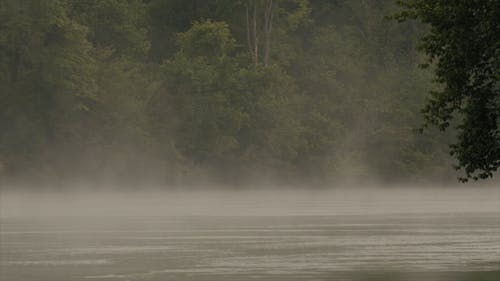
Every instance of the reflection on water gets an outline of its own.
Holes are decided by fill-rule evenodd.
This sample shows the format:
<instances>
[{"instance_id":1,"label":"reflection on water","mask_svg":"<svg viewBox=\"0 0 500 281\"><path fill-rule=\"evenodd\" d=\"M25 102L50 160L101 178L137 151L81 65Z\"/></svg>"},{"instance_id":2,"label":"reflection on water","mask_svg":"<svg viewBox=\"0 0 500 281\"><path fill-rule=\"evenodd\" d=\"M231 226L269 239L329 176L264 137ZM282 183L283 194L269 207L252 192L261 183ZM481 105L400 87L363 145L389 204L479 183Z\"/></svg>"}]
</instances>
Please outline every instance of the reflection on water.
<instances>
[{"instance_id":1,"label":"reflection on water","mask_svg":"<svg viewBox=\"0 0 500 281\"><path fill-rule=\"evenodd\" d=\"M500 280L500 214L495 209L496 199L491 200L489 209L481 208L477 211L452 209L448 212L428 210L424 212L408 212L404 209L390 212L335 213L335 208L327 210L332 214L326 214L258 215L229 214L225 215L125 216L14 216L2 218L0 232L0 281L61 280L269 280ZM308 205L318 207L312 201Z\"/></svg>"}]
</instances>

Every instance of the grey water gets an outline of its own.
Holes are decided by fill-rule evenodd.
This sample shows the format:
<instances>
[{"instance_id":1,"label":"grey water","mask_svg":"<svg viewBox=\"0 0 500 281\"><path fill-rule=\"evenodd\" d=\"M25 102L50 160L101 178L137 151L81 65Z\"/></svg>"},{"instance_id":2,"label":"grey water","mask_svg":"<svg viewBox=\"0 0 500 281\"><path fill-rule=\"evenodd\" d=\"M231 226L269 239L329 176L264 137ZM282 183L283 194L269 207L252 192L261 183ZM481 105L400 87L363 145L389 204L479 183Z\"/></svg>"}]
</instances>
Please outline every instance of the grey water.
<instances>
[{"instance_id":1,"label":"grey water","mask_svg":"<svg viewBox=\"0 0 500 281\"><path fill-rule=\"evenodd\" d=\"M306 191L212 192L189 192L118 194L2 194L0 202L0 281L62 280L281 280L500 280L500 191L497 187L478 190L458 188L454 189L417 189Z\"/></svg>"}]
</instances>

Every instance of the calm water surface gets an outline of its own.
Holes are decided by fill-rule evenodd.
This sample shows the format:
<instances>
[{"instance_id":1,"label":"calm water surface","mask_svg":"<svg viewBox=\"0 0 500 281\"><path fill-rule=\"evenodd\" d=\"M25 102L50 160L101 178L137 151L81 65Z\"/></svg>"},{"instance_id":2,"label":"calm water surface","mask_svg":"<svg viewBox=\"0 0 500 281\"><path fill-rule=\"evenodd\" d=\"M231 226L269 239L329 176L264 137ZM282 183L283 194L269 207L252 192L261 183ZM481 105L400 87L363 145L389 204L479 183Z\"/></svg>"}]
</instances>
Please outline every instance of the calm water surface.
<instances>
[{"instance_id":1,"label":"calm water surface","mask_svg":"<svg viewBox=\"0 0 500 281\"><path fill-rule=\"evenodd\" d=\"M393 200L335 193L317 194L313 196L278 195L205 198L201 195L170 198L149 197L118 199L120 208L113 208L90 199L69 201L68 205L53 213L13 215L19 213L4 207L0 231L0 281L61 280L310 280L500 280L500 209L498 193L492 193L488 196L467 193L453 197L443 194L399 193ZM123 203L150 209L159 214L120 214ZM10 208L15 200L19 208L20 198L7 202L5 197L2 202ZM76 212L82 205L87 206L87 212ZM40 211L47 210L50 206L41 204ZM212 204L201 204L208 201Z\"/></svg>"}]
</instances>

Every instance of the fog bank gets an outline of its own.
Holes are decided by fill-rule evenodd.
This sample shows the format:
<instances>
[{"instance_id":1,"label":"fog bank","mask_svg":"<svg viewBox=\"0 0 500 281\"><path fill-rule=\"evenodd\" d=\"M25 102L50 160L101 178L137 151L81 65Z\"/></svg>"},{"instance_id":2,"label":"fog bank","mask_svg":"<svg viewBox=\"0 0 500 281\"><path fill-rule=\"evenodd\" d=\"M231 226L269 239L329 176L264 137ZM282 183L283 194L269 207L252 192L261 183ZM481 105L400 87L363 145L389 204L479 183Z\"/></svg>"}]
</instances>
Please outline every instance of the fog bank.
<instances>
[{"instance_id":1,"label":"fog bank","mask_svg":"<svg viewBox=\"0 0 500 281\"><path fill-rule=\"evenodd\" d=\"M24 192L6 191L0 192L0 213L2 217L24 216L191 216L285 216L379 214L413 213L417 214L434 213L452 213L457 214L473 212L500 212L500 186L488 186L476 187L456 186L458 187L438 188L402 187L398 188L360 187L315 190L295 189L220 190L214 189L209 190L173 191L101 192L94 191L78 192Z\"/></svg>"}]
</instances>

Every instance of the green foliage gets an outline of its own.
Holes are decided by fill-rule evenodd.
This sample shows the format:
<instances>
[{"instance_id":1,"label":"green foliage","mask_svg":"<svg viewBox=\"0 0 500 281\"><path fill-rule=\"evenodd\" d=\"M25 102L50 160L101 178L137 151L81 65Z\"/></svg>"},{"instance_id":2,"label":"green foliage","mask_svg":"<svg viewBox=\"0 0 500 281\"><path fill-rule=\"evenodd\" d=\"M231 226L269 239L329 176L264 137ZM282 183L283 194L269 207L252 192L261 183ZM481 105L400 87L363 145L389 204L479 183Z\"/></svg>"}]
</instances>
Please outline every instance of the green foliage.
<instances>
[{"instance_id":1,"label":"green foliage","mask_svg":"<svg viewBox=\"0 0 500 281\"><path fill-rule=\"evenodd\" d=\"M97 48L109 48L119 55L139 56L145 56L149 50L150 44L147 35L147 28L146 7L143 1L137 0L69 0L69 9L70 16L81 24L87 26L89 30L88 35L89 41Z\"/></svg>"},{"instance_id":2,"label":"green foliage","mask_svg":"<svg viewBox=\"0 0 500 281\"><path fill-rule=\"evenodd\" d=\"M162 67L164 74L164 85L161 93L155 96L152 106L152 118L160 118L157 122L170 123L170 127L164 127L164 132L159 128L153 130L158 134L171 138L176 148L187 158L193 160L195 164L238 169L263 156L286 160L293 158L295 132L289 128L293 125L293 116L286 116L290 92L284 92L286 83L291 83L279 69L256 69L250 65L243 65L235 58L230 56L234 42L225 23L206 21L194 23L192 28L185 32L179 34L179 51L172 59L165 62ZM237 163L243 156L247 159Z\"/></svg>"},{"instance_id":3,"label":"green foliage","mask_svg":"<svg viewBox=\"0 0 500 281\"><path fill-rule=\"evenodd\" d=\"M0 12L2 20L0 24L0 49L1 65L0 80L2 107L1 112L0 155L10 163L23 163L30 160L35 156L33 152L43 147L51 146L52 143L64 143L78 141L83 141L84 135L81 130L85 125L85 117L91 110L96 97L96 87L93 75L94 71L94 62L91 56L91 46L86 40L86 28L72 21L66 13L66 5L64 1L51 0L51 1L34 2L0 1Z\"/></svg>"},{"instance_id":4,"label":"green foliage","mask_svg":"<svg viewBox=\"0 0 500 281\"><path fill-rule=\"evenodd\" d=\"M229 28L227 24L223 22L213 22L208 20L204 22L194 22L192 26L188 31L178 34L178 45L183 55L190 57L204 57L210 59L223 59L228 56L235 46L235 40L231 38Z\"/></svg>"},{"instance_id":5,"label":"green foliage","mask_svg":"<svg viewBox=\"0 0 500 281\"><path fill-rule=\"evenodd\" d=\"M500 62L500 26L499 22L500 12L500 2L491 0L471 1L433 1L420 0L400 3L406 9L394 17L400 20L415 19L429 25L429 30L421 39L420 49L428 55L430 62L435 68L436 82L442 85L440 90L432 91L423 111L428 124L437 125L442 131L449 127L453 119L457 119L458 141L451 146L451 152L458 160L458 168L464 168L466 175L464 182L469 178L477 179L491 177L500 165L500 130L498 125L500 118L500 92L498 85Z\"/></svg>"},{"instance_id":6,"label":"green foliage","mask_svg":"<svg viewBox=\"0 0 500 281\"><path fill-rule=\"evenodd\" d=\"M82 0L27 1L0 0L0 173L21 179L23 173L49 179L97 182L108 180L132 184L147 179L176 184L207 178L233 183L246 179L278 180L283 182L341 180L361 181L374 178L390 181L422 179L433 173L444 177L449 159L445 151L449 136L436 135L429 131L423 136L414 132L421 122L420 109L424 103L423 93L431 89L430 74L417 69L422 60L414 45L418 37L426 28L416 23L394 24L383 17L395 11L396 5L381 1L263 0L236 1L226 0Z\"/></svg>"}]
</instances>

